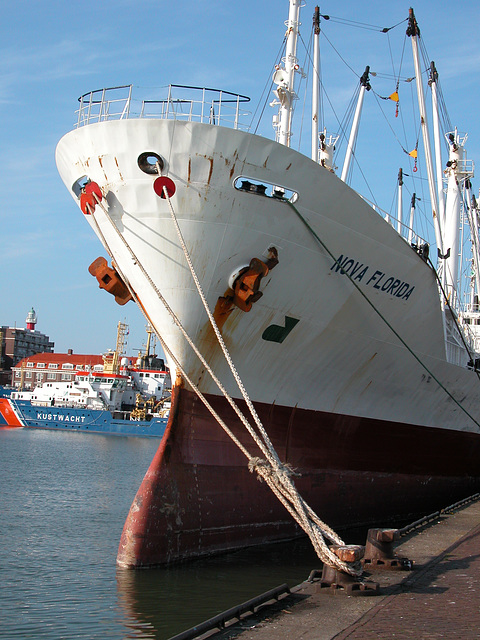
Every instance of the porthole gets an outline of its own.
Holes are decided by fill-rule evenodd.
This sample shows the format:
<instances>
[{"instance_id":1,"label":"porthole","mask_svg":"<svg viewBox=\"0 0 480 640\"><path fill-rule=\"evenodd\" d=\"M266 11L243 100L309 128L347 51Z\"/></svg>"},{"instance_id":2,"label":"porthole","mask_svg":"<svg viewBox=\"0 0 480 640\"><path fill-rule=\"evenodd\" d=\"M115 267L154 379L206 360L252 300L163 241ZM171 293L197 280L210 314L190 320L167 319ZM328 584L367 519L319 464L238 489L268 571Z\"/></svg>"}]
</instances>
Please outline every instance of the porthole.
<instances>
[{"instance_id":1,"label":"porthole","mask_svg":"<svg viewBox=\"0 0 480 640\"><path fill-rule=\"evenodd\" d=\"M154 152L145 152L140 154L137 161L139 167L144 173L158 175L158 167L160 168L160 172L164 167L164 161L161 156Z\"/></svg>"}]
</instances>

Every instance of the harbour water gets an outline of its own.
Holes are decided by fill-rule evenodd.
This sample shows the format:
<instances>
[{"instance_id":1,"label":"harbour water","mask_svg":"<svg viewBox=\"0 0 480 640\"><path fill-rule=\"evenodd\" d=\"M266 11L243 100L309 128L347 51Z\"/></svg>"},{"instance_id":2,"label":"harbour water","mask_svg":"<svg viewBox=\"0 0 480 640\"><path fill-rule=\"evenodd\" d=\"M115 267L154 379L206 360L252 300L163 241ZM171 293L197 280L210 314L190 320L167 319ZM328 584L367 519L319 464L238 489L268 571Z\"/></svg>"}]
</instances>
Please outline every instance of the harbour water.
<instances>
[{"instance_id":1,"label":"harbour water","mask_svg":"<svg viewBox=\"0 0 480 640\"><path fill-rule=\"evenodd\" d=\"M115 563L118 543L127 512L160 440L24 429L0 430L0 639L30 638L35 640L166 639L220 612L285 582L291 586L303 581L318 563L308 542L304 541L243 551L175 567L140 571L118 570Z\"/></svg>"}]
</instances>

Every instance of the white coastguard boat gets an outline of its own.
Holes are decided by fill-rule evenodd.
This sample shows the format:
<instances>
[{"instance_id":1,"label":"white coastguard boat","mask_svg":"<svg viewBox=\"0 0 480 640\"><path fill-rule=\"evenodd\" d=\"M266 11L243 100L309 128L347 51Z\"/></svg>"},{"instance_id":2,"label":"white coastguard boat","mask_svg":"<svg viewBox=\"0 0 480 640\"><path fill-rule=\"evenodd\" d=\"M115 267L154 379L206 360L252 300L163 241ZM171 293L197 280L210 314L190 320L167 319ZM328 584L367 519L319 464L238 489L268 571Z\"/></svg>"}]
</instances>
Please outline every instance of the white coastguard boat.
<instances>
[{"instance_id":1,"label":"white coastguard boat","mask_svg":"<svg viewBox=\"0 0 480 640\"><path fill-rule=\"evenodd\" d=\"M480 489L480 388L474 330L478 322L478 212L470 181L474 171L457 130L445 131L448 157L442 157L435 68L419 60L419 29L412 9L403 26L412 42L424 145L414 152L426 158L436 243L431 246L401 219L401 196L397 219L376 209L347 184L363 96L370 86L368 71L360 78L359 99L342 171L337 176L333 156L336 139L318 127L317 86L313 83L312 158L290 148L296 79L301 70L297 52L300 0L291 0L283 56L274 69L276 141L251 133L241 125L247 98L227 92L172 85L139 102L133 86L96 91L80 97L77 127L60 140L55 156L60 175L111 259L112 267L100 258L89 269L121 305L133 298L161 339L174 382L171 410L166 432L127 518L117 560L124 567L151 566L285 538L307 530L322 558L330 558L322 535L332 542L342 540L314 515L337 527L391 523L425 514ZM457 282L460 271L458 232L462 215L472 221L472 263L476 272L466 307ZM317 8L313 25L313 78L318 68L319 12ZM432 112L424 95L427 82L433 98ZM433 118L434 145L426 125Z\"/></svg>"},{"instance_id":2,"label":"white coastguard boat","mask_svg":"<svg viewBox=\"0 0 480 640\"><path fill-rule=\"evenodd\" d=\"M162 438L166 427L171 397L170 388L170 376L163 360L150 353L151 330L147 328L148 340L145 353L140 352L135 361L122 356L126 325L118 323L116 349L103 355L103 365L88 367L84 370L75 371L71 380L46 381L39 383L29 390L15 389L4 390L0 387L0 426L76 431L112 435Z\"/></svg>"}]
</instances>

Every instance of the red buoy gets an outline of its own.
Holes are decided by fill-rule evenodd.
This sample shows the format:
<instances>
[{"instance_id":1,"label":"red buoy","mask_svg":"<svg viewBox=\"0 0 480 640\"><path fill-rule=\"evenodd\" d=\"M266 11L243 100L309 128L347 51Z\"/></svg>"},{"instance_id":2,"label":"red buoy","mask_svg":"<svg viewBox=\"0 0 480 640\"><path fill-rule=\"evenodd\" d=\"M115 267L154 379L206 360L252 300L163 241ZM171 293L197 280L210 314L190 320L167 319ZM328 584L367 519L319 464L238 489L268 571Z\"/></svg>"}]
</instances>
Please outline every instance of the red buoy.
<instances>
[{"instance_id":1,"label":"red buoy","mask_svg":"<svg viewBox=\"0 0 480 640\"><path fill-rule=\"evenodd\" d=\"M167 191L169 198L173 196L176 190L175 182L169 178L165 176L160 176L154 181L153 186L155 193L160 197L165 199L164 188L165 187Z\"/></svg>"},{"instance_id":2,"label":"red buoy","mask_svg":"<svg viewBox=\"0 0 480 640\"><path fill-rule=\"evenodd\" d=\"M101 190L99 186L96 182L89 182L85 185L84 189L86 194L93 194L97 196L99 202L103 199L103 195Z\"/></svg>"}]
</instances>

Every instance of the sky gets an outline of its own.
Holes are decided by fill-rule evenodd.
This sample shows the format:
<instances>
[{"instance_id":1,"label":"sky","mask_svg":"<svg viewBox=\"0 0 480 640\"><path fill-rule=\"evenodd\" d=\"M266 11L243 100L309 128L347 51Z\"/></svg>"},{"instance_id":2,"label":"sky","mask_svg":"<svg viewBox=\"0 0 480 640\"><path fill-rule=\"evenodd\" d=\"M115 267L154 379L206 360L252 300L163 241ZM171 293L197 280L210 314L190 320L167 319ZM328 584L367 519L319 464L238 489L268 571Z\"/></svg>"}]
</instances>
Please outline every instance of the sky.
<instances>
[{"instance_id":1,"label":"sky","mask_svg":"<svg viewBox=\"0 0 480 640\"><path fill-rule=\"evenodd\" d=\"M54 151L60 138L73 128L78 97L91 90L127 84L147 87L164 86L170 83L212 87L251 96L253 112L258 104L271 101L270 79L282 45L288 11L288 0L142 0L69 0L0 1L0 279L0 325L25 327L25 317L32 306L38 314L37 330L47 334L55 344L55 352L102 353L115 346L118 321L129 324L127 354L132 355L146 342L145 320L132 301L120 308L88 272L88 264L105 252L57 174ZM395 91L395 78L412 76L410 41L401 57L406 24L402 23L386 35L364 26L395 26L407 17L409 4L398 1L325 0L319 8L332 19L321 23L328 44L322 43L322 81L326 89L324 116L326 126L335 132L367 63L379 75L371 77L376 96L366 96L357 149L361 170L354 169L353 185L388 211L393 205L398 166L419 181L406 189L428 200L421 174L413 176L411 161L403 151L414 147L418 130L405 124L411 109L411 83L400 82L402 118L394 119L395 103L379 99ZM479 82L480 78L480 4L476 1L417 0L414 9L429 57L435 61L451 121L459 130L468 132L468 157L480 160ZM300 56L303 43L308 44L315 2L307 1L302 13ZM291 145L309 154L310 136L298 125ZM273 137L271 122L274 111L267 106L258 133ZM298 91L297 114L302 110L303 83ZM393 160L393 171L385 173L387 160ZM426 221L425 236L432 232ZM362 28L344 21L364 24Z\"/></svg>"}]
</instances>

